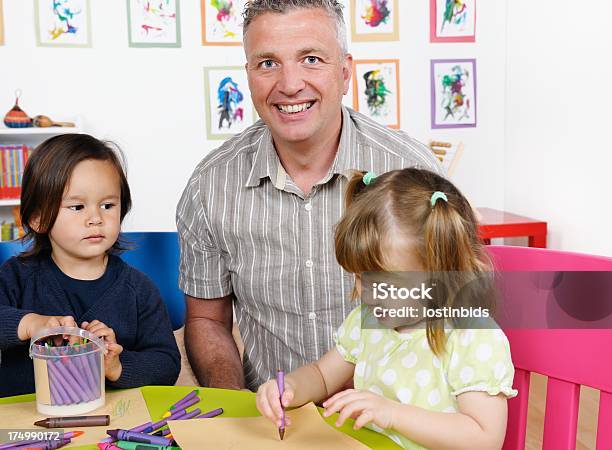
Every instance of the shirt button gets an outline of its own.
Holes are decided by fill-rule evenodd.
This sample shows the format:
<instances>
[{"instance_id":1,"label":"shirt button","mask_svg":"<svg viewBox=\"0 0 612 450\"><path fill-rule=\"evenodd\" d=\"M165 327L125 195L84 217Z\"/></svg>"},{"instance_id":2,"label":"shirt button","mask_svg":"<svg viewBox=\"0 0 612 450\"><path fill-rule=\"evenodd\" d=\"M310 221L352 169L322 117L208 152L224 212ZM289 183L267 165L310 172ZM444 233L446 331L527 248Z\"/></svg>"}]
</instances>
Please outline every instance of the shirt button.
<instances>
[{"instance_id":1,"label":"shirt button","mask_svg":"<svg viewBox=\"0 0 612 450\"><path fill-rule=\"evenodd\" d=\"M306 211L310 211L309 212L312 210L312 206L311 203L306 203L304 207Z\"/></svg>"},{"instance_id":2,"label":"shirt button","mask_svg":"<svg viewBox=\"0 0 612 450\"><path fill-rule=\"evenodd\" d=\"M308 318L311 320L315 320L317 316L315 312L311 312L308 314Z\"/></svg>"},{"instance_id":3,"label":"shirt button","mask_svg":"<svg viewBox=\"0 0 612 450\"><path fill-rule=\"evenodd\" d=\"M308 261L307 259L305 263L306 267L311 268L313 267L313 261L309 259Z\"/></svg>"}]
</instances>

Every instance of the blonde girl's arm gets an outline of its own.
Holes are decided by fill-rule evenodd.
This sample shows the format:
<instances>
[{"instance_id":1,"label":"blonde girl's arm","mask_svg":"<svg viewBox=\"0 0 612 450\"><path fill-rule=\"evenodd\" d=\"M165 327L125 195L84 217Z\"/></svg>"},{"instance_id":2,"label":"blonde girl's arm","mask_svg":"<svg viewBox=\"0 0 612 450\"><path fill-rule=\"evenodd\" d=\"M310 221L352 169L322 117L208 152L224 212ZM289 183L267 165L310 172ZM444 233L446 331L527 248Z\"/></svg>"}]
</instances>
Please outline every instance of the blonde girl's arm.
<instances>
[{"instance_id":1,"label":"blonde girl's arm","mask_svg":"<svg viewBox=\"0 0 612 450\"><path fill-rule=\"evenodd\" d=\"M448 413L434 412L410 405L397 404L393 417L393 429L412 440L427 448L446 449L500 449L504 441L507 419L507 400L503 394L492 396L485 392L467 392L457 396L459 412L455 413Z\"/></svg>"},{"instance_id":2,"label":"blonde girl's arm","mask_svg":"<svg viewBox=\"0 0 612 450\"><path fill-rule=\"evenodd\" d=\"M311 401L318 402L326 398L343 387L353 375L355 366L343 358L336 348L333 348L319 360L301 367L286 375L284 379L285 389L281 404L276 379L270 380L260 386L257 393L256 403L261 414L274 422L280 423L282 412L282 408L300 406Z\"/></svg>"}]
</instances>

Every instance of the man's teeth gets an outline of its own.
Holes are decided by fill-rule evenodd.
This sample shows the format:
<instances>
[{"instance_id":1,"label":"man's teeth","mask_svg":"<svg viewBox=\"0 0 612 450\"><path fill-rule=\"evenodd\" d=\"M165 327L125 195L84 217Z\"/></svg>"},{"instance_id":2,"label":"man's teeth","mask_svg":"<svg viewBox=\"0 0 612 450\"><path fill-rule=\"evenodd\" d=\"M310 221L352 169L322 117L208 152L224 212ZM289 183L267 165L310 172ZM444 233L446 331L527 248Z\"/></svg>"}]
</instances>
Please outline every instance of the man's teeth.
<instances>
[{"instance_id":1,"label":"man's teeth","mask_svg":"<svg viewBox=\"0 0 612 450\"><path fill-rule=\"evenodd\" d=\"M285 113L290 114L301 112L306 110L310 108L313 104L313 102L308 102L310 103L305 103L297 105L277 105L277 106L281 112Z\"/></svg>"}]
</instances>

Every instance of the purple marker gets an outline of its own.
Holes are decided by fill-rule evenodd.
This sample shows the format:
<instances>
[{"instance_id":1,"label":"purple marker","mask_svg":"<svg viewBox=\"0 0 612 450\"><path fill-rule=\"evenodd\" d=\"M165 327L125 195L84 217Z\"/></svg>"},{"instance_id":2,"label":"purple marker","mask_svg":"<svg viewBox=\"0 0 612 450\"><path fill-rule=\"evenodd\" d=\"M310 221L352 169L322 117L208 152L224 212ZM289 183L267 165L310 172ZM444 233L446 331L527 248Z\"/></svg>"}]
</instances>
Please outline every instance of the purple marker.
<instances>
[{"instance_id":1,"label":"purple marker","mask_svg":"<svg viewBox=\"0 0 612 450\"><path fill-rule=\"evenodd\" d=\"M137 442L141 443L165 446L172 446L173 440L168 438L156 436L119 429L114 430L107 430L107 434L115 440L122 440L132 442Z\"/></svg>"},{"instance_id":2,"label":"purple marker","mask_svg":"<svg viewBox=\"0 0 612 450\"><path fill-rule=\"evenodd\" d=\"M283 440L285 431L285 413L284 408L282 404L282 397L284 393L284 373L282 370L278 370L277 375L277 382L279 393L279 397L281 405L283 412L281 420L281 425L279 428L279 436L281 440Z\"/></svg>"},{"instance_id":3,"label":"purple marker","mask_svg":"<svg viewBox=\"0 0 612 450\"><path fill-rule=\"evenodd\" d=\"M223 408L218 408L211 411L205 413L201 415L196 417L197 419L210 418L215 417L223 413L224 412Z\"/></svg>"}]
</instances>

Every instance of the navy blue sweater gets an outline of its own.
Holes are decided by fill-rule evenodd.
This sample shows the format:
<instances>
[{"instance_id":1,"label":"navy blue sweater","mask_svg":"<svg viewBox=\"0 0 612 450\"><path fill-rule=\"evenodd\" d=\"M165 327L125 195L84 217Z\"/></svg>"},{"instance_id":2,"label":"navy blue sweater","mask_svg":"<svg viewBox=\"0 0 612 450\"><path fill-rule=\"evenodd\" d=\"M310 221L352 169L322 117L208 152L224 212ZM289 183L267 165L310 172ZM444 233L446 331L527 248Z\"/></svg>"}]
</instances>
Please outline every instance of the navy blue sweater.
<instances>
[{"instance_id":1,"label":"navy blue sweater","mask_svg":"<svg viewBox=\"0 0 612 450\"><path fill-rule=\"evenodd\" d=\"M73 316L79 326L84 321L99 320L114 330L117 342L124 347L120 357L122 371L120 378L114 382L106 382L111 387L128 388L146 385L173 385L180 371L180 356L172 330L168 314L158 289L148 277L115 256L109 256L109 266L113 265L117 273L115 281L88 310L78 316L57 278L50 255L25 259L11 258L0 267L0 397L35 392L33 365L28 353L29 341L21 341L17 334L18 325L23 316L31 312L43 315L58 316Z\"/></svg>"}]
</instances>

